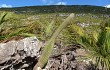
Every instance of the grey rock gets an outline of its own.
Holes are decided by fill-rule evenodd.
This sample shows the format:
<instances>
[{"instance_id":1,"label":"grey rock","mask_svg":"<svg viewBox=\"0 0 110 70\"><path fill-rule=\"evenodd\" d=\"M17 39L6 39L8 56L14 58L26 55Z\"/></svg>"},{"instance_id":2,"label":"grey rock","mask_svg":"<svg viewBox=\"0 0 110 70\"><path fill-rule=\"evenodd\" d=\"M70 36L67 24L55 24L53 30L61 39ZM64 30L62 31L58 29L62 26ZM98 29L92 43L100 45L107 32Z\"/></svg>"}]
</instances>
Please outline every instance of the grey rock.
<instances>
[{"instance_id":1,"label":"grey rock","mask_svg":"<svg viewBox=\"0 0 110 70\"><path fill-rule=\"evenodd\" d=\"M16 62L20 63L18 62L22 62L23 59L27 57L33 57L31 58L39 56L38 55L38 53L43 44L43 43L39 41L36 37L28 37L21 40L17 41L12 40L14 41L10 41L6 43L0 43L0 64L10 60L13 60L12 64L14 64Z\"/></svg>"}]
</instances>

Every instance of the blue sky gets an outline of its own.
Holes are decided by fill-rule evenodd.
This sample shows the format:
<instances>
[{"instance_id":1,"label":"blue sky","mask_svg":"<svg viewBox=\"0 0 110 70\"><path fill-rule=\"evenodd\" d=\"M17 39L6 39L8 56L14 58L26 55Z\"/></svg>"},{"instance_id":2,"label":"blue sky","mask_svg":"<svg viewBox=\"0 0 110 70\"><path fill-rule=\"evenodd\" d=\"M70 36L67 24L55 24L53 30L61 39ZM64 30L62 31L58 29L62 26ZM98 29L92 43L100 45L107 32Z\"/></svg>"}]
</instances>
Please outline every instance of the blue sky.
<instances>
[{"instance_id":1,"label":"blue sky","mask_svg":"<svg viewBox=\"0 0 110 70\"><path fill-rule=\"evenodd\" d=\"M0 0L0 7L14 7L27 6L41 5L57 5L61 4L61 2L62 0ZM110 0L63 0L63 1L62 4L67 5L90 5L103 6L110 6Z\"/></svg>"}]
</instances>

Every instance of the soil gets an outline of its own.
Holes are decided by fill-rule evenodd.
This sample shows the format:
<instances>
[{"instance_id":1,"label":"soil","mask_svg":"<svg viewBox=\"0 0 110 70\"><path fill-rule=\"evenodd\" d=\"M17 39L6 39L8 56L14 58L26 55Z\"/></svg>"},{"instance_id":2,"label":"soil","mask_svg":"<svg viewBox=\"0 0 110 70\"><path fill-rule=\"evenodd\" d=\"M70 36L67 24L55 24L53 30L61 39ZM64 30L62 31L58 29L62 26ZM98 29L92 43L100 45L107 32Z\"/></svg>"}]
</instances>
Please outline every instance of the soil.
<instances>
[{"instance_id":1,"label":"soil","mask_svg":"<svg viewBox=\"0 0 110 70\"><path fill-rule=\"evenodd\" d=\"M88 64L85 62L78 59L79 57L83 57L87 54L85 50L79 47L81 46L77 44L78 45L74 44L72 45L66 46L66 47L59 50L60 51L59 53L57 49L57 54L52 55L49 60L46 67L47 69L48 70L95 70L96 69L94 65L90 64Z\"/></svg>"},{"instance_id":2,"label":"soil","mask_svg":"<svg viewBox=\"0 0 110 70\"><path fill-rule=\"evenodd\" d=\"M0 40L0 43L6 43L13 40L17 41L22 39L26 37L23 36L14 36L16 37L12 37L8 39L4 40Z\"/></svg>"}]
</instances>

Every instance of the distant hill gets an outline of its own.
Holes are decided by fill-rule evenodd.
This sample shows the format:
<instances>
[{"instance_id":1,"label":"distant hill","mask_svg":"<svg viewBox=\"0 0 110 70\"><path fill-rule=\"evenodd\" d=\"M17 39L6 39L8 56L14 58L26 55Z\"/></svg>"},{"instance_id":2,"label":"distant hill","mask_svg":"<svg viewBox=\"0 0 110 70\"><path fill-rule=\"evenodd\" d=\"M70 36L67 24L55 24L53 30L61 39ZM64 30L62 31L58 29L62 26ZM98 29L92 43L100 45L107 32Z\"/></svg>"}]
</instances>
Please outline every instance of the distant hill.
<instances>
[{"instance_id":1,"label":"distant hill","mask_svg":"<svg viewBox=\"0 0 110 70\"><path fill-rule=\"evenodd\" d=\"M107 9L104 7L98 6L84 5L50 5L46 6L30 6L20 7L6 8L0 8L0 11L12 11L18 13L57 13L55 12L60 13L89 13L100 14L98 13L103 14L110 14L110 8L107 8Z\"/></svg>"}]
</instances>

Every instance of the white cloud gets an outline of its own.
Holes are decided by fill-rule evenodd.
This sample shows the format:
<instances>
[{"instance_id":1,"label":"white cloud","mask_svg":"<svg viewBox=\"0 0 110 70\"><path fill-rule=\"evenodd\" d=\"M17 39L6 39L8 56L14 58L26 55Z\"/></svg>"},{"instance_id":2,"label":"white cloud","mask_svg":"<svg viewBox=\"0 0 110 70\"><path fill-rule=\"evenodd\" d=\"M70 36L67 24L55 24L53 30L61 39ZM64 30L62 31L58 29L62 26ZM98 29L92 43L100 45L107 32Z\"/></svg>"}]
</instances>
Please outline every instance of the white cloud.
<instances>
[{"instance_id":1,"label":"white cloud","mask_svg":"<svg viewBox=\"0 0 110 70\"><path fill-rule=\"evenodd\" d=\"M64 2L59 2L54 5L66 5L68 3Z\"/></svg>"},{"instance_id":2,"label":"white cloud","mask_svg":"<svg viewBox=\"0 0 110 70\"><path fill-rule=\"evenodd\" d=\"M110 8L110 4L105 6L106 8Z\"/></svg>"},{"instance_id":3,"label":"white cloud","mask_svg":"<svg viewBox=\"0 0 110 70\"><path fill-rule=\"evenodd\" d=\"M11 8L12 6L13 5L2 4L1 6L0 4L0 8Z\"/></svg>"}]
</instances>

